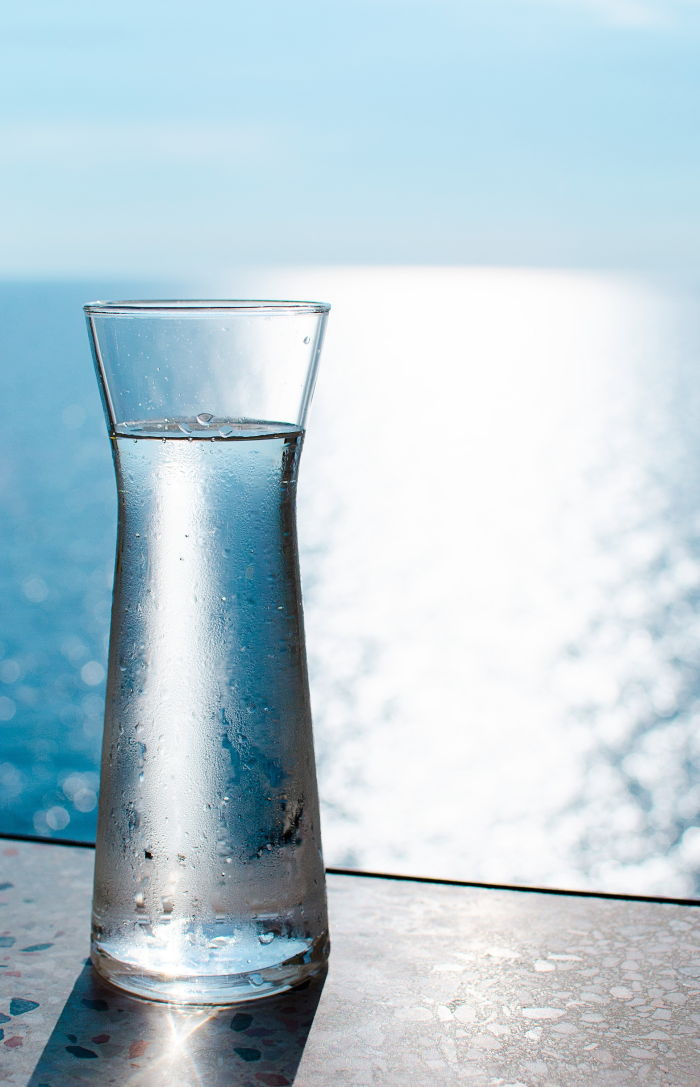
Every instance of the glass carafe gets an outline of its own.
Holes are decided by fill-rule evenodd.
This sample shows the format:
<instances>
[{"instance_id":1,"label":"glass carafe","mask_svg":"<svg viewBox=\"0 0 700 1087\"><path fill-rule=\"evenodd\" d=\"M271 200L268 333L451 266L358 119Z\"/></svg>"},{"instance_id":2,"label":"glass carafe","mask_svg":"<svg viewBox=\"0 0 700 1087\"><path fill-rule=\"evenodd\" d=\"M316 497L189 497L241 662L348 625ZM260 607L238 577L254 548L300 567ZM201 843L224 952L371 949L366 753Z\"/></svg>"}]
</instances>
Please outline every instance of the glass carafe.
<instances>
[{"instance_id":1,"label":"glass carafe","mask_svg":"<svg viewBox=\"0 0 700 1087\"><path fill-rule=\"evenodd\" d=\"M200 1004L226 1004L283 991L323 968L328 952L327 916L304 636L295 515L297 471L328 306L323 303L242 301L96 302L85 307L114 456L119 514L96 853L91 958L99 973L123 989L151 999Z\"/></svg>"}]
</instances>

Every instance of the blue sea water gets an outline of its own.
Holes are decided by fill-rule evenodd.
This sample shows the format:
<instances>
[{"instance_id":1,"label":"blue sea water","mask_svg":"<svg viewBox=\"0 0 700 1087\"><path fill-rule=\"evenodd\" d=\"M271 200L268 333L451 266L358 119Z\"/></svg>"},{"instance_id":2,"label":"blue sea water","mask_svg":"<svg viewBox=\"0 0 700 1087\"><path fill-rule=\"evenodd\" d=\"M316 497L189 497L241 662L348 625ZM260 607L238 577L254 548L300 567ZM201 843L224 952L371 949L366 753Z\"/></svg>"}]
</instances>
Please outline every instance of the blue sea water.
<instances>
[{"instance_id":1,"label":"blue sea water","mask_svg":"<svg viewBox=\"0 0 700 1087\"><path fill-rule=\"evenodd\" d=\"M0 565L0 826L4 831L64 835L85 840L94 836L97 775L103 705L105 658L115 531L115 503L110 452L89 353L81 307L95 289L96 284L64 284L0 283L0 391L3 407L0 449L1 560Z\"/></svg>"},{"instance_id":2,"label":"blue sea water","mask_svg":"<svg viewBox=\"0 0 700 1087\"><path fill-rule=\"evenodd\" d=\"M649 893L700 894L700 382L696 379L700 343L695 290L610 275L501 269L340 268L259 272L230 277L213 292L220 297L316 297L334 303L300 471L299 514L301 561L326 861L435 876ZM92 297L163 297L163 285L7 282L0 292L0 830L90 840L94 835L116 519L114 474L81 308Z\"/></svg>"}]
</instances>

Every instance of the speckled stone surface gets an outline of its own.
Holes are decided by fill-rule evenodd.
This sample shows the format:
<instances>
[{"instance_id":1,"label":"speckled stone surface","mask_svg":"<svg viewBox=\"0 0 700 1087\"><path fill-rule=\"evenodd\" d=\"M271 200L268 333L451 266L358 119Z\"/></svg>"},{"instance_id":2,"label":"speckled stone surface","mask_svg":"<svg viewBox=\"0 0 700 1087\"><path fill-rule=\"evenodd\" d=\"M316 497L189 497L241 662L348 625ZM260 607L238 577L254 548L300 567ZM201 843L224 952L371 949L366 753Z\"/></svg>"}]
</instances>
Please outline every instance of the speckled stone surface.
<instances>
[{"instance_id":1,"label":"speckled stone surface","mask_svg":"<svg viewBox=\"0 0 700 1087\"><path fill-rule=\"evenodd\" d=\"M3 841L0 851L0 1083L15 1087L61 1087L65 1084L128 1085L132 1087L288 1087L462 1087L637 1087L700 1087L700 912L696 907L342 876L329 876L333 950L328 978L273 1000L234 1008L184 1010L134 1001L97 983L86 963L92 867L91 850Z\"/></svg>"}]
</instances>

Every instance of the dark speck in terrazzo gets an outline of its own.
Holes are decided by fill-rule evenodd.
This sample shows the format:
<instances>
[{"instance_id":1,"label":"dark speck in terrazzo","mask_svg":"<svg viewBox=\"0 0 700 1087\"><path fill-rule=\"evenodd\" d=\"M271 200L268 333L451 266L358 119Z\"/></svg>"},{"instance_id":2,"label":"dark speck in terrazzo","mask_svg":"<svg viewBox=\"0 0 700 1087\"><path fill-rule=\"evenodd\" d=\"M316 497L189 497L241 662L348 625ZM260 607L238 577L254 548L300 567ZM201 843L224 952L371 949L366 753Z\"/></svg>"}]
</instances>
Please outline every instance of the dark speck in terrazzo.
<instances>
[{"instance_id":1,"label":"dark speck in terrazzo","mask_svg":"<svg viewBox=\"0 0 700 1087\"><path fill-rule=\"evenodd\" d=\"M243 1061L250 1062L260 1060L261 1056L261 1052L257 1049L239 1047L235 1047L234 1051Z\"/></svg>"},{"instance_id":2,"label":"dark speck in terrazzo","mask_svg":"<svg viewBox=\"0 0 700 1087\"><path fill-rule=\"evenodd\" d=\"M15 937L0 937L0 947L10 947L14 945L15 941Z\"/></svg>"},{"instance_id":3,"label":"dark speck in terrazzo","mask_svg":"<svg viewBox=\"0 0 700 1087\"><path fill-rule=\"evenodd\" d=\"M47 949L54 945L51 941L47 943L42 943L28 946L19 950L24 953L42 951Z\"/></svg>"},{"instance_id":4,"label":"dark speck in terrazzo","mask_svg":"<svg viewBox=\"0 0 700 1087\"><path fill-rule=\"evenodd\" d=\"M14 885L10 882L2 882L4 883L0 883L0 891L6 890L12 888Z\"/></svg>"},{"instance_id":5,"label":"dark speck in terrazzo","mask_svg":"<svg viewBox=\"0 0 700 1087\"><path fill-rule=\"evenodd\" d=\"M97 1058L98 1055L94 1052L79 1045L70 1045L65 1047L66 1051L78 1059L86 1059Z\"/></svg>"},{"instance_id":6,"label":"dark speck in terrazzo","mask_svg":"<svg viewBox=\"0 0 700 1087\"><path fill-rule=\"evenodd\" d=\"M33 1010L39 1006L39 1002L28 1000L21 998L13 998L10 1003L10 1014L13 1016L18 1016Z\"/></svg>"},{"instance_id":7,"label":"dark speck in terrazzo","mask_svg":"<svg viewBox=\"0 0 700 1087\"><path fill-rule=\"evenodd\" d=\"M0 1013L0 1023L5 1023L10 1021L10 1017L9 1016L4 1014L5 1013Z\"/></svg>"}]
</instances>

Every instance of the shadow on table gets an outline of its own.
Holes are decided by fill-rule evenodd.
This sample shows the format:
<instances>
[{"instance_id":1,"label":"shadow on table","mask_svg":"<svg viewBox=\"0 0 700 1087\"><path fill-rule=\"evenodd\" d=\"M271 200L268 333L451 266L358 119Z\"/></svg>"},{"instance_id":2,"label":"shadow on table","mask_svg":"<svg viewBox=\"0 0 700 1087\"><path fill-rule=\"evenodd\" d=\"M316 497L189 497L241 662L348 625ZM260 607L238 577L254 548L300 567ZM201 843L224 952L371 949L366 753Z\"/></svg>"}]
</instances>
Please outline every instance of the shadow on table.
<instances>
[{"instance_id":1,"label":"shadow on table","mask_svg":"<svg viewBox=\"0 0 700 1087\"><path fill-rule=\"evenodd\" d=\"M138 1001L105 986L87 965L79 976L27 1087L67 1087L72 1084L117 1085L124 1087L282 1087L293 1084L324 985L325 974L285 994L260 1001L223 1008L187 1008Z\"/></svg>"}]
</instances>

